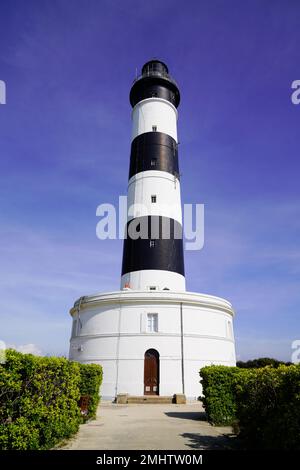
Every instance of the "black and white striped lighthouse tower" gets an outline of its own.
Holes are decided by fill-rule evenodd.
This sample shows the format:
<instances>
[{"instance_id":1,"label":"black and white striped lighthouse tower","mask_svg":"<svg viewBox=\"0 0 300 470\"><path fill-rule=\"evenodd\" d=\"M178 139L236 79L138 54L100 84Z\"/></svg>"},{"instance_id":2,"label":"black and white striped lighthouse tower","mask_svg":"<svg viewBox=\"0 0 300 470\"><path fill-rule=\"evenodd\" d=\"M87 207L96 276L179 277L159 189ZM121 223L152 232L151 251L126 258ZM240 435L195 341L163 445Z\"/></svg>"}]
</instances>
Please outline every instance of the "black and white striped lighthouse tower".
<instances>
[{"instance_id":1,"label":"black and white striped lighthouse tower","mask_svg":"<svg viewBox=\"0 0 300 470\"><path fill-rule=\"evenodd\" d=\"M178 116L177 108L180 101L180 94L177 84L170 76L166 64L157 60L151 60L143 66L141 76L135 80L130 92L130 102L132 106L132 138L128 190L128 210L126 236L124 244L121 285L121 290L127 287L133 290L162 290L185 291L184 265L182 231L182 217L178 160L177 120Z\"/></svg>"}]
</instances>

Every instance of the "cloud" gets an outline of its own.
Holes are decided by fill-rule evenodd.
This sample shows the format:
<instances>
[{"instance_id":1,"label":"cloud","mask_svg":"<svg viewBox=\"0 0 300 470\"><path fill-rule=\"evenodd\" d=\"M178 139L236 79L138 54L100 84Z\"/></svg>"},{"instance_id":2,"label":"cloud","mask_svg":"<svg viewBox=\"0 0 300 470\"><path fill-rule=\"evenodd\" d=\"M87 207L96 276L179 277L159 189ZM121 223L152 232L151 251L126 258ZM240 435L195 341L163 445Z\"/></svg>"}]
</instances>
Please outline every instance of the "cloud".
<instances>
[{"instance_id":1,"label":"cloud","mask_svg":"<svg viewBox=\"0 0 300 470\"><path fill-rule=\"evenodd\" d=\"M248 337L236 337L237 343L237 360L243 360L254 359L260 357L270 357L277 358L284 361L292 361L292 355L294 351L292 347L293 341L298 338L289 338L279 339L275 340L267 337L266 338Z\"/></svg>"},{"instance_id":2,"label":"cloud","mask_svg":"<svg viewBox=\"0 0 300 470\"><path fill-rule=\"evenodd\" d=\"M37 356L41 356L42 354L42 352L40 348L36 345L32 343L28 343L30 344L25 344L17 346L13 345L8 345L7 348L10 348L25 354L32 354Z\"/></svg>"}]
</instances>

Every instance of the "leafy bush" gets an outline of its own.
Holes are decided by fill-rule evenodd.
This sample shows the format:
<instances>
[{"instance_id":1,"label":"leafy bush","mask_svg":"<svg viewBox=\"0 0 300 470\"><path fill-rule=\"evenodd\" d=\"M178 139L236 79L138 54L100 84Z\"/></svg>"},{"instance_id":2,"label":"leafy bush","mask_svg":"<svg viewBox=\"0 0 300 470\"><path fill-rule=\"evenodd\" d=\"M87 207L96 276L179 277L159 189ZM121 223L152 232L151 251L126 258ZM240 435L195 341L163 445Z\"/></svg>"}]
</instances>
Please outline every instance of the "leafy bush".
<instances>
[{"instance_id":1,"label":"leafy bush","mask_svg":"<svg viewBox=\"0 0 300 470\"><path fill-rule=\"evenodd\" d=\"M38 357L28 354L22 354L13 350L6 350L6 362L0 366L0 449L15 449L19 450L38 449L47 449L52 447L62 439L67 438L77 431L81 421L80 410L78 404L81 393L80 387L85 369L89 369L92 366L83 366L63 358L54 358ZM101 381L102 371L99 366L94 366L95 376L97 367L99 380L94 380L93 385L98 385ZM92 383L89 391L94 395L100 389L92 390Z\"/></svg>"},{"instance_id":2,"label":"leafy bush","mask_svg":"<svg viewBox=\"0 0 300 470\"><path fill-rule=\"evenodd\" d=\"M212 424L219 425L232 425L236 418L236 401L232 385L235 377L239 372L239 368L213 365L202 368L200 372L204 396L202 400L208 419Z\"/></svg>"},{"instance_id":3,"label":"leafy bush","mask_svg":"<svg viewBox=\"0 0 300 470\"><path fill-rule=\"evenodd\" d=\"M95 418L98 404L100 400L99 389L102 382L102 368L95 364L80 364L80 390L81 396L86 395L89 397L88 404L88 412L86 416L83 417L84 421L91 418Z\"/></svg>"},{"instance_id":4,"label":"leafy bush","mask_svg":"<svg viewBox=\"0 0 300 470\"><path fill-rule=\"evenodd\" d=\"M242 369L233 367L213 366L203 368L200 372L202 379L204 398L203 402L209 420L214 424L234 424L240 435L244 440L246 447L251 448L269 449L300 450L300 364L287 366L283 365L276 368L269 366L258 369Z\"/></svg>"},{"instance_id":5,"label":"leafy bush","mask_svg":"<svg viewBox=\"0 0 300 470\"><path fill-rule=\"evenodd\" d=\"M269 367L253 370L248 370L243 374L239 376L235 384L235 392L237 407L237 417L239 425L240 436L244 438L249 447L268 449L282 449L287 450L296 449L300 449L300 365L296 366L280 366L276 369Z\"/></svg>"},{"instance_id":6,"label":"leafy bush","mask_svg":"<svg viewBox=\"0 0 300 470\"><path fill-rule=\"evenodd\" d=\"M267 358L260 358L246 361L246 362L241 361L237 361L236 366L242 368L261 368L269 365L273 367L278 367L281 365L290 365L293 363L280 361L278 360L273 358L269 358L265 357Z\"/></svg>"}]
</instances>

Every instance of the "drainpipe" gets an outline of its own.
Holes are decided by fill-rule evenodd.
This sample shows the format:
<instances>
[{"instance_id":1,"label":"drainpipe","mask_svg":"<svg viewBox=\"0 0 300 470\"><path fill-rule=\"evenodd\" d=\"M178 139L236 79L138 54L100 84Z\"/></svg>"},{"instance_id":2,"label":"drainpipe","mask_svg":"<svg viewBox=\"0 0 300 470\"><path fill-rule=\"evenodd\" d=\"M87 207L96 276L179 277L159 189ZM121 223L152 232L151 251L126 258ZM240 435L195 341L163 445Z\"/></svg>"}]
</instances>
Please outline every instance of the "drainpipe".
<instances>
[{"instance_id":1,"label":"drainpipe","mask_svg":"<svg viewBox=\"0 0 300 470\"><path fill-rule=\"evenodd\" d=\"M116 377L115 394L115 398L117 397L118 391L118 384L119 366L119 357L120 339L120 335L121 317L121 302L119 299L119 307L118 326L118 335L117 342L116 361Z\"/></svg>"},{"instance_id":2,"label":"drainpipe","mask_svg":"<svg viewBox=\"0 0 300 470\"><path fill-rule=\"evenodd\" d=\"M181 360L182 378L182 393L185 394L185 389L184 370L184 348L183 335L184 331L183 324L183 306L181 301L180 306L180 314L181 332Z\"/></svg>"},{"instance_id":3,"label":"drainpipe","mask_svg":"<svg viewBox=\"0 0 300 470\"><path fill-rule=\"evenodd\" d=\"M85 297L83 296L81 297L80 297L77 309L77 313L78 321L76 335L77 337L79 330L78 326L79 327L80 325L80 331L82 327L82 325L80 317L80 312L82 301L83 301Z\"/></svg>"}]
</instances>

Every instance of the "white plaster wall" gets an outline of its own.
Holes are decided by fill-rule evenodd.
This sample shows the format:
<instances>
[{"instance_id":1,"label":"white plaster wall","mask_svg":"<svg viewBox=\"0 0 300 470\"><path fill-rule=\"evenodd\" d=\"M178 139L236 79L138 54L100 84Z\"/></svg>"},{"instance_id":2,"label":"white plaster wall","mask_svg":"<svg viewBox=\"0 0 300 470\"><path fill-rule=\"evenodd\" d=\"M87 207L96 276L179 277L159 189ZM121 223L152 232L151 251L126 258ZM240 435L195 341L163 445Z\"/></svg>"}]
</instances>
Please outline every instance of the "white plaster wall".
<instances>
[{"instance_id":1,"label":"white plaster wall","mask_svg":"<svg viewBox=\"0 0 300 470\"><path fill-rule=\"evenodd\" d=\"M142 396L144 393L144 384L142 379L141 381L141 377L144 377L144 357L132 359L121 358L119 362L118 387L118 393L127 393L131 395Z\"/></svg>"},{"instance_id":2,"label":"white plaster wall","mask_svg":"<svg viewBox=\"0 0 300 470\"><path fill-rule=\"evenodd\" d=\"M213 336L226 337L226 321L232 321L231 315L215 310L202 308L204 309L199 310L199 308L195 306L186 306L185 309L184 327L185 333L196 334L200 334L203 336Z\"/></svg>"},{"instance_id":3,"label":"white plaster wall","mask_svg":"<svg viewBox=\"0 0 300 470\"><path fill-rule=\"evenodd\" d=\"M159 314L159 321L158 328L160 333L173 334L180 334L180 311L177 305L165 305L163 309L163 315L160 315L161 311L161 305L151 304L147 305L134 303L136 304L129 304L122 308L120 322L120 331L124 334L136 334L147 333L146 329L146 318L148 313L154 313ZM149 333L150 337L153 334Z\"/></svg>"},{"instance_id":4,"label":"white plaster wall","mask_svg":"<svg viewBox=\"0 0 300 470\"><path fill-rule=\"evenodd\" d=\"M166 358L162 357L160 361L160 387L159 391L161 396L172 396L176 393L182 393L182 385L181 362L181 358L179 354L177 357L171 358ZM175 389L178 392L174 392Z\"/></svg>"},{"instance_id":5,"label":"white plaster wall","mask_svg":"<svg viewBox=\"0 0 300 470\"><path fill-rule=\"evenodd\" d=\"M177 143L177 110L171 103L166 100L159 98L148 98L136 104L132 111L132 140L139 135L148 132L152 132L152 126L157 126L157 131L165 133L171 136Z\"/></svg>"},{"instance_id":6,"label":"white plaster wall","mask_svg":"<svg viewBox=\"0 0 300 470\"><path fill-rule=\"evenodd\" d=\"M114 333L118 332L119 310L119 305L116 303L106 305L106 304L95 306L91 306L88 308L84 308L80 311L79 316L84 328L83 330L85 335L92 335L96 332L103 331L106 333ZM72 317L78 319L78 314L76 314ZM80 329L80 325L78 325L76 329Z\"/></svg>"}]
</instances>

